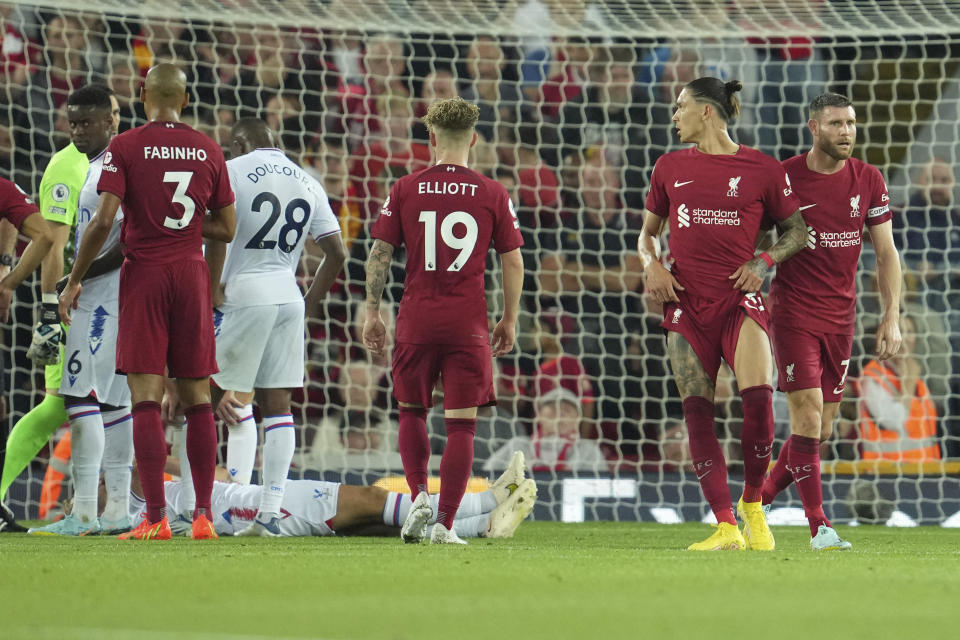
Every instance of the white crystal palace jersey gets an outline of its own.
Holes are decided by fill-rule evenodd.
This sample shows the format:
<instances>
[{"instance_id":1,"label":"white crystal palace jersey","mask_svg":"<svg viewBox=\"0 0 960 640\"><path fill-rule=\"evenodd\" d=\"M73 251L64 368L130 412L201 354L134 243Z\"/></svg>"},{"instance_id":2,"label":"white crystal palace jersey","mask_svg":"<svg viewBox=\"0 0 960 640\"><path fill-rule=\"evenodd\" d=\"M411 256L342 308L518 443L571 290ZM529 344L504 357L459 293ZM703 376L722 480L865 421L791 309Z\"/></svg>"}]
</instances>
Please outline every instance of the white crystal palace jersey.
<instances>
[{"instance_id":1,"label":"white crystal palace jersey","mask_svg":"<svg viewBox=\"0 0 960 640\"><path fill-rule=\"evenodd\" d=\"M75 253L79 248L84 234L96 210L99 199L98 185L101 176L106 151L99 154L96 158L90 161L86 179L79 193L75 234ZM85 280L83 285L85 294L89 297L94 293L92 287L98 287L99 283L109 281L112 286L112 295L115 299L119 290L119 269L113 272ZM101 255L116 246L120 241L121 228L123 217L122 207L118 209L108 236L101 250ZM104 291L104 295L111 292Z\"/></svg>"},{"instance_id":2,"label":"white crystal palace jersey","mask_svg":"<svg viewBox=\"0 0 960 640\"><path fill-rule=\"evenodd\" d=\"M776 221L784 220L797 211L799 205L783 168L776 160L754 149L741 145L733 155L712 155L701 152L693 147L665 154L656 163L645 208L660 217L669 217L669 245L674 275L688 293L709 299L726 297L733 289L729 276L755 255L755 242L765 215Z\"/></svg>"},{"instance_id":3,"label":"white crystal palace jersey","mask_svg":"<svg viewBox=\"0 0 960 640\"><path fill-rule=\"evenodd\" d=\"M831 333L851 332L854 324L857 267L861 250L864 225L876 225L891 220L887 188L879 169L854 158L848 158L842 170L830 175L809 170L806 153L784 161L783 166L791 177L807 227L807 246L779 266L771 288L772 313L775 323Z\"/></svg>"},{"instance_id":4,"label":"white crystal palace jersey","mask_svg":"<svg viewBox=\"0 0 960 640\"><path fill-rule=\"evenodd\" d=\"M259 305L291 303L303 298L294 276L308 233L315 239L340 232L339 223L331 208L326 194L321 185L277 149L261 148L231 160L227 164L231 184L235 193L237 220L235 238L228 248L222 278L226 288L226 303L230 305Z\"/></svg>"}]
</instances>

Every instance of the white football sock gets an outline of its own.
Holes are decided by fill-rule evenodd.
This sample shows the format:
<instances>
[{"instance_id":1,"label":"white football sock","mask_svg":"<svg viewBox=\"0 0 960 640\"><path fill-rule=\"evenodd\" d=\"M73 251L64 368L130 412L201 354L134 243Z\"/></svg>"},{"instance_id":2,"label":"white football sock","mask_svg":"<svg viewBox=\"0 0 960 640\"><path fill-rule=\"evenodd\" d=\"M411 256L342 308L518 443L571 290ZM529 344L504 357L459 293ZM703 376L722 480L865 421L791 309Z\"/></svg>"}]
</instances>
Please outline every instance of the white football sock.
<instances>
[{"instance_id":1,"label":"white football sock","mask_svg":"<svg viewBox=\"0 0 960 640\"><path fill-rule=\"evenodd\" d=\"M458 510L458 515L454 521L453 525L453 529L456 534L462 538L472 538L479 537L489 529L490 519L490 513L460 518ZM433 524L428 527L427 536L431 535L433 527L438 525Z\"/></svg>"},{"instance_id":2,"label":"white football sock","mask_svg":"<svg viewBox=\"0 0 960 640\"><path fill-rule=\"evenodd\" d=\"M248 404L239 409L240 421L235 425L228 425L227 458L226 462L231 481L246 485L250 483L255 461L257 449L257 427L253 414L252 405Z\"/></svg>"},{"instance_id":3,"label":"white football sock","mask_svg":"<svg viewBox=\"0 0 960 640\"><path fill-rule=\"evenodd\" d=\"M388 492L382 514L383 523L389 526L402 526L410 512L412 505L410 494L404 494L393 492ZM489 513L496 505L496 501L491 492L487 491L480 493L466 493L460 503L457 513L457 518L464 517L470 517ZM430 495L429 499L434 515L429 522L435 522L439 501L439 495ZM489 494L492 501L493 507L487 509L485 494Z\"/></svg>"},{"instance_id":4,"label":"white football sock","mask_svg":"<svg viewBox=\"0 0 960 640\"><path fill-rule=\"evenodd\" d=\"M480 506L481 510L480 513L488 513L498 506L497 500L492 490L487 490L476 495L480 496Z\"/></svg>"},{"instance_id":5,"label":"white football sock","mask_svg":"<svg viewBox=\"0 0 960 640\"><path fill-rule=\"evenodd\" d=\"M115 521L128 517L128 503L131 479L131 468L134 452L132 436L132 420L129 408L118 410L101 412L104 425L105 441L102 465L107 498L103 514L104 519Z\"/></svg>"},{"instance_id":6,"label":"white football sock","mask_svg":"<svg viewBox=\"0 0 960 640\"><path fill-rule=\"evenodd\" d=\"M295 426L290 413L281 415L265 417L263 421L264 435L262 481L262 491L260 513L278 514L281 506L287 477L295 449Z\"/></svg>"},{"instance_id":7,"label":"white football sock","mask_svg":"<svg viewBox=\"0 0 960 640\"><path fill-rule=\"evenodd\" d=\"M482 506L481 494L473 493L465 493L458 508L456 518L480 515L486 513ZM439 494L430 496L430 502L435 516L429 521L432 523L436 521L439 505Z\"/></svg>"},{"instance_id":8,"label":"white football sock","mask_svg":"<svg viewBox=\"0 0 960 640\"><path fill-rule=\"evenodd\" d=\"M173 454L178 458L180 467L180 488L179 500L180 514L185 514L189 520L192 520L196 504L196 499L191 470L187 453L186 440L186 431L187 427L186 420L179 426L173 428L173 441L172 446Z\"/></svg>"},{"instance_id":9,"label":"white football sock","mask_svg":"<svg viewBox=\"0 0 960 640\"><path fill-rule=\"evenodd\" d=\"M96 522L97 517L97 504L100 467L104 449L104 428L99 405L95 403L84 403L66 407L71 427L71 459L75 492L74 499L73 516L84 523Z\"/></svg>"}]
</instances>

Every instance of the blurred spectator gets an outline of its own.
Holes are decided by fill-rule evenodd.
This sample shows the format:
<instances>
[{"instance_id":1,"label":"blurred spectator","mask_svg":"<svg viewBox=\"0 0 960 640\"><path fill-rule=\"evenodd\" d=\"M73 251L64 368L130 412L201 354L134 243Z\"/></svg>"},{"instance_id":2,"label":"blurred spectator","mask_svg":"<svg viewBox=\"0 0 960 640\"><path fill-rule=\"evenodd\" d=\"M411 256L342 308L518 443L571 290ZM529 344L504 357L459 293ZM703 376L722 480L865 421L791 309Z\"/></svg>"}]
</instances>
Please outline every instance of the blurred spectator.
<instances>
[{"instance_id":1,"label":"blurred spectator","mask_svg":"<svg viewBox=\"0 0 960 640\"><path fill-rule=\"evenodd\" d=\"M672 117L675 110L677 97L684 86L703 74L700 54L694 47L677 45L662 49L655 49L642 61L640 77L642 85L647 91L641 90L641 96L646 98L645 106L646 116L642 119L648 126L649 146L644 160L639 166L646 167L647 175L643 183L648 184L649 176L658 158L668 151L679 146ZM664 59L658 59L655 55L666 55Z\"/></svg>"},{"instance_id":2,"label":"blurred spectator","mask_svg":"<svg viewBox=\"0 0 960 640\"><path fill-rule=\"evenodd\" d=\"M54 133L56 124L57 110L64 104L69 93L86 82L88 77L84 54L85 43L82 24L76 16L64 14L53 17L43 30L45 35L44 62L30 77L26 93L13 107L16 177L18 183L31 187L50 155L56 150Z\"/></svg>"},{"instance_id":3,"label":"blurred spectator","mask_svg":"<svg viewBox=\"0 0 960 640\"><path fill-rule=\"evenodd\" d=\"M19 92L25 84L30 72L29 41L23 34L17 21L17 14L16 7L10 4L4 3L0 5L0 82L2 82L3 92L0 96L0 102L7 104L11 99L12 95Z\"/></svg>"},{"instance_id":4,"label":"blurred spectator","mask_svg":"<svg viewBox=\"0 0 960 640\"><path fill-rule=\"evenodd\" d=\"M139 92L142 81L136 70L133 60L126 58L114 62L112 66L108 80L109 87L114 93L120 107L120 122L119 131L123 132L144 123L146 119L142 104L139 99Z\"/></svg>"},{"instance_id":5,"label":"blurred spectator","mask_svg":"<svg viewBox=\"0 0 960 640\"><path fill-rule=\"evenodd\" d=\"M363 222L355 185L349 179L349 155L345 145L343 136L330 136L319 137L308 151L306 168L322 185L328 197L332 209L339 219L344 242L348 252L356 238L361 232ZM314 269L307 269L308 273L314 273Z\"/></svg>"},{"instance_id":6,"label":"blurred spectator","mask_svg":"<svg viewBox=\"0 0 960 640\"><path fill-rule=\"evenodd\" d=\"M535 400L535 432L530 436L516 436L491 455L483 467L488 471L505 469L514 451L523 451L529 466L533 471L607 471L606 461L597 441L580 438L581 404L576 395L562 387L557 387Z\"/></svg>"},{"instance_id":7,"label":"blurred spectator","mask_svg":"<svg viewBox=\"0 0 960 640\"><path fill-rule=\"evenodd\" d=\"M502 125L511 125L519 121L520 94L516 80L512 73L507 73L507 58L497 39L491 36L477 35L467 48L465 67L471 82L463 88L461 94L464 99L477 105L480 111L476 131L495 144L501 144L503 135L498 131Z\"/></svg>"},{"instance_id":8,"label":"blurred spectator","mask_svg":"<svg viewBox=\"0 0 960 640\"><path fill-rule=\"evenodd\" d=\"M646 189L644 178L645 150L648 144L646 116L643 101L638 95L638 88L634 78L635 53L632 47L620 46L609 48L600 48L590 66L590 83L584 93L570 100L563 108L559 118L561 153L565 166L574 159L579 160L588 149L599 146L603 149L608 161L621 172L621 183L626 185L624 197L626 205L637 210L642 210Z\"/></svg>"},{"instance_id":9,"label":"blurred spectator","mask_svg":"<svg viewBox=\"0 0 960 640\"><path fill-rule=\"evenodd\" d=\"M865 366L860 378L854 385L859 399L859 434L860 457L866 460L882 460L920 462L941 459L940 439L938 435L938 412L924 379L924 371L920 361L915 355L918 328L910 314L901 317L903 346L897 355L884 362L873 359ZM852 434L840 434L848 438Z\"/></svg>"},{"instance_id":10,"label":"blurred spectator","mask_svg":"<svg viewBox=\"0 0 960 640\"><path fill-rule=\"evenodd\" d=\"M404 41L397 37L389 34L373 35L366 41L363 56L364 75L362 77L362 84L345 86L342 111L346 115L345 129L351 137L349 145L353 150L361 147L369 136L376 134L384 135L382 129L385 123L378 116L383 116L379 109L383 100L391 96L407 98L411 95Z\"/></svg>"},{"instance_id":11,"label":"blurred spectator","mask_svg":"<svg viewBox=\"0 0 960 640\"><path fill-rule=\"evenodd\" d=\"M941 279L947 270L960 268L960 209L955 203L956 178L950 165L944 158L935 157L928 162L917 176L907 204L901 216L894 216L898 228L896 234L901 255L909 266L919 271L926 281Z\"/></svg>"},{"instance_id":12,"label":"blurred spectator","mask_svg":"<svg viewBox=\"0 0 960 640\"><path fill-rule=\"evenodd\" d=\"M427 145L411 141L411 130L414 119L413 107L409 99L400 95L384 95L377 103L377 120L380 124L376 128L376 133L370 133L360 147L354 150L355 157L350 172L351 178L357 184L359 196L365 200L367 218L374 218L379 208L373 183L381 174L387 165L397 165L406 167L408 174L429 167L432 159L431 152Z\"/></svg>"},{"instance_id":13,"label":"blurred spectator","mask_svg":"<svg viewBox=\"0 0 960 640\"><path fill-rule=\"evenodd\" d=\"M456 97L458 93L456 79L452 71L447 68L440 68L430 72L425 76L421 85L421 94L415 112L416 121L413 126L412 137L416 140L425 144L429 144L429 132L421 120L430 104L436 101ZM471 162L471 167L475 168Z\"/></svg>"},{"instance_id":14,"label":"blurred spectator","mask_svg":"<svg viewBox=\"0 0 960 640\"><path fill-rule=\"evenodd\" d=\"M533 101L540 106L540 119L546 121L555 121L561 109L570 101L580 97L588 81L588 66L594 58L594 48L586 38L578 37L568 37L555 43L554 52L544 81L540 84L538 96L531 89L528 93Z\"/></svg>"},{"instance_id":15,"label":"blurred spectator","mask_svg":"<svg viewBox=\"0 0 960 640\"><path fill-rule=\"evenodd\" d=\"M528 393L533 397L540 397L558 387L562 387L575 395L582 404L582 412L587 419L593 417L595 398L594 389L583 364L579 358L566 352L564 348L565 338L569 338L576 328L574 319L557 309L545 310L536 321L535 333L540 363L536 372L533 386Z\"/></svg>"},{"instance_id":16,"label":"blurred spectator","mask_svg":"<svg viewBox=\"0 0 960 640\"><path fill-rule=\"evenodd\" d=\"M629 336L638 330L637 321L644 309L642 298L642 271L636 251L636 231L640 223L630 221L631 214L625 209L621 200L621 186L618 173L606 160L601 149L586 153L587 158L580 170L581 182L577 200L563 220L559 251L542 256L539 274L541 297L558 299L563 309L578 319L581 329L580 340L575 353L581 354L589 374L598 382L604 403L598 416L603 420L619 420L623 411L618 399L622 397L622 381L625 374L624 362Z\"/></svg>"},{"instance_id":17,"label":"blurred spectator","mask_svg":"<svg viewBox=\"0 0 960 640\"><path fill-rule=\"evenodd\" d=\"M689 440L685 426L682 421L676 421L668 424L666 428L661 435L658 444L660 456L660 467L665 471L692 471L693 467L689 449Z\"/></svg>"},{"instance_id":18,"label":"blurred spectator","mask_svg":"<svg viewBox=\"0 0 960 640\"><path fill-rule=\"evenodd\" d=\"M149 18L142 21L139 33L133 38L132 49L135 63L141 76L145 76L147 71L152 67L161 62L175 62L190 59L191 34L188 29L187 23L182 20L173 18Z\"/></svg>"},{"instance_id":19,"label":"blurred spectator","mask_svg":"<svg viewBox=\"0 0 960 640\"><path fill-rule=\"evenodd\" d=\"M588 28L594 33L609 33L609 28L597 3L580 0L526 0L519 3L513 16L512 23L524 26L525 34L521 39L522 56L521 77L523 92L528 100L535 104L539 98L540 88L548 76L554 56L552 48L554 37L564 28Z\"/></svg>"},{"instance_id":20,"label":"blurred spectator","mask_svg":"<svg viewBox=\"0 0 960 640\"><path fill-rule=\"evenodd\" d=\"M781 160L801 153L813 142L807 126L807 106L814 97L822 92L826 79L826 69L812 35L796 35L786 37L749 37L745 40L755 49L760 67L760 93L757 103L758 146L761 151ZM739 0L734 6L737 11L735 18L751 28L753 32L763 33L765 28L780 31L794 29L800 30L818 26L817 16L823 3L819 0L791 0L789 8L786 0Z\"/></svg>"}]
</instances>

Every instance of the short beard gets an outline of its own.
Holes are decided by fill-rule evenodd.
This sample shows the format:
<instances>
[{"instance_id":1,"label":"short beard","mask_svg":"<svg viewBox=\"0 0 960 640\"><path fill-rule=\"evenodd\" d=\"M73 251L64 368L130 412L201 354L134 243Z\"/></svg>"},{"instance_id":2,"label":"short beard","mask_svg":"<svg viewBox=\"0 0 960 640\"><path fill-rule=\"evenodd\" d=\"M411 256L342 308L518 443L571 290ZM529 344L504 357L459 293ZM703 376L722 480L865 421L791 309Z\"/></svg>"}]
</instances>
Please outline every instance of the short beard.
<instances>
[{"instance_id":1,"label":"short beard","mask_svg":"<svg viewBox=\"0 0 960 640\"><path fill-rule=\"evenodd\" d=\"M848 151L844 152L835 144L827 142L820 142L818 146L820 150L831 158L836 161L840 161L848 159L852 155L853 147L852 142Z\"/></svg>"}]
</instances>

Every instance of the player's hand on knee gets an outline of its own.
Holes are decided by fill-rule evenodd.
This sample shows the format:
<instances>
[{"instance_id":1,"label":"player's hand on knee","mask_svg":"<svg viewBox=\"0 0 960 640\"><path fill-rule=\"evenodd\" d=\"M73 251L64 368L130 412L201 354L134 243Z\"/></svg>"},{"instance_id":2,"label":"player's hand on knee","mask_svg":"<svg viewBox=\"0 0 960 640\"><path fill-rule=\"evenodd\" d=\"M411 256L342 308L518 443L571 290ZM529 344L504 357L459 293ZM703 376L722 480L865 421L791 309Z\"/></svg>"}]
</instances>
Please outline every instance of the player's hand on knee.
<instances>
[{"instance_id":1,"label":"player's hand on knee","mask_svg":"<svg viewBox=\"0 0 960 640\"><path fill-rule=\"evenodd\" d=\"M223 396L219 403L215 414L228 425L235 425L239 423L241 416L236 410L245 406L245 403L241 401L236 397L236 392L227 390Z\"/></svg>"},{"instance_id":2,"label":"player's hand on knee","mask_svg":"<svg viewBox=\"0 0 960 640\"><path fill-rule=\"evenodd\" d=\"M183 412L178 395L173 389L166 388L161 401L161 417L164 422L178 427L182 423L181 417Z\"/></svg>"},{"instance_id":3,"label":"player's hand on knee","mask_svg":"<svg viewBox=\"0 0 960 640\"><path fill-rule=\"evenodd\" d=\"M492 356L497 357L507 354L513 349L515 341L515 324L501 319L493 330L491 344Z\"/></svg>"}]
</instances>

